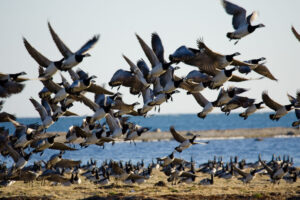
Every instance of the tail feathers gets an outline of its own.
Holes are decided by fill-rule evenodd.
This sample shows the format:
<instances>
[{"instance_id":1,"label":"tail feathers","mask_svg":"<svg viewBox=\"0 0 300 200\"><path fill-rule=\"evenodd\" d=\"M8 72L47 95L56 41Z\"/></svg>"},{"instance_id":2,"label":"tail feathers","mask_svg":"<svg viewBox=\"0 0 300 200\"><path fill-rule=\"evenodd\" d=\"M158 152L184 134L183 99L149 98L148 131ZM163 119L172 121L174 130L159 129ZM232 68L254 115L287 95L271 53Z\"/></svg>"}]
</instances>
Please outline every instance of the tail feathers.
<instances>
[{"instance_id":1,"label":"tail feathers","mask_svg":"<svg viewBox=\"0 0 300 200\"><path fill-rule=\"evenodd\" d=\"M239 116L244 118L245 121L248 117L246 114L247 113L240 113Z\"/></svg>"},{"instance_id":2,"label":"tail feathers","mask_svg":"<svg viewBox=\"0 0 300 200\"><path fill-rule=\"evenodd\" d=\"M228 38L233 39L234 39L234 34L232 32L228 32L226 35Z\"/></svg>"},{"instance_id":3,"label":"tail feathers","mask_svg":"<svg viewBox=\"0 0 300 200\"><path fill-rule=\"evenodd\" d=\"M180 153L182 152L182 148L181 150L180 147L176 147L175 150Z\"/></svg>"},{"instance_id":4,"label":"tail feathers","mask_svg":"<svg viewBox=\"0 0 300 200\"><path fill-rule=\"evenodd\" d=\"M291 124L293 125L291 126L296 127L300 125L300 121L296 121Z\"/></svg>"},{"instance_id":5,"label":"tail feathers","mask_svg":"<svg viewBox=\"0 0 300 200\"><path fill-rule=\"evenodd\" d=\"M204 119L206 116L207 115L202 112L199 112L197 115L198 117Z\"/></svg>"}]
</instances>

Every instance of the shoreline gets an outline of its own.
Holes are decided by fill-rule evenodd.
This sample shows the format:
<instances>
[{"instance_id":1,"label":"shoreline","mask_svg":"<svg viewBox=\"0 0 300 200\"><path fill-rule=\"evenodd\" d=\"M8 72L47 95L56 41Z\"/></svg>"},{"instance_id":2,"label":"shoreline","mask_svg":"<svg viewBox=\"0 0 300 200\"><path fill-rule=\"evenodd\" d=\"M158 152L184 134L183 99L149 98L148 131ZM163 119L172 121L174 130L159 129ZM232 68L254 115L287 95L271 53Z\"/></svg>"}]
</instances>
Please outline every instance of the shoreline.
<instances>
[{"instance_id":1,"label":"shoreline","mask_svg":"<svg viewBox=\"0 0 300 200\"><path fill-rule=\"evenodd\" d=\"M300 129L280 127L273 127L269 128L254 128L238 129L216 130L210 130L188 131L177 131L182 135L189 138L192 134L197 136L196 140L211 140L234 139L243 139L254 138L258 140L262 140L264 138L271 138L294 137L300 137ZM173 140L172 134L168 131L161 131L150 131L143 134L134 141L138 142L159 141L166 141ZM60 135L59 137L63 137L68 133L64 132L51 132L56 133ZM126 136L122 136L117 142L128 142L122 140Z\"/></svg>"}]
</instances>

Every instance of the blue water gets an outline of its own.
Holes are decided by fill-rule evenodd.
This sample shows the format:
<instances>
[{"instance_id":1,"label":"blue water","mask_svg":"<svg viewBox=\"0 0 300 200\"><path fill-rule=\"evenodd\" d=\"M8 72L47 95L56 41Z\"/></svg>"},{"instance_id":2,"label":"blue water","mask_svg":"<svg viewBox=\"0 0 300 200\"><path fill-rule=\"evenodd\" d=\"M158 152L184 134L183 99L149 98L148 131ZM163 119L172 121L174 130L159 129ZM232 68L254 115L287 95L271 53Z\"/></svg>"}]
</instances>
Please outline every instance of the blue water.
<instances>
[{"instance_id":1,"label":"blue water","mask_svg":"<svg viewBox=\"0 0 300 200\"><path fill-rule=\"evenodd\" d=\"M223 156L224 162L229 161L230 156L237 156L241 159L245 159L249 162L257 161L257 157L260 152L263 159L270 160L273 153L280 156L289 155L294 158L294 162L296 166L300 166L300 138L267 138L262 141L258 142L253 139L239 139L217 140L210 140L209 145L194 145L181 153L176 153L175 156L189 161L191 157L199 164L205 162L209 159L213 159L214 156ZM198 130L221 129L254 128L279 127L291 127L291 123L296 120L294 113L290 113L282 118L277 122L270 121L268 117L269 113L252 114L246 121L239 117L237 113L226 116L223 114L210 114L203 120L198 118L193 114L167 115L157 115L146 118L140 117L131 117L130 120L141 125L150 127L153 129L159 128L163 131L167 131L171 125L175 125L176 129L181 130ZM107 159L121 160L125 161L132 160L134 163L143 159L147 164L154 158L169 155L178 144L176 141L161 141L159 142L137 142L136 145L127 143L106 144L104 149L94 145L81 149L78 145L79 150L65 153L63 157L76 160L81 160L84 164L91 158L98 160L98 163ZM66 118L61 118L53 125L47 131L67 131L70 125L80 125L82 121L83 117L70 117ZM59 152L52 150L46 150L42 156L38 154L33 155L29 163L39 159L48 160L51 155ZM26 124L39 122L39 118L21 118L17 120ZM13 162L11 158L6 158L0 157L0 159L10 164ZM13 130L11 123L1 123L0 126L4 126Z\"/></svg>"},{"instance_id":2,"label":"blue water","mask_svg":"<svg viewBox=\"0 0 300 200\"><path fill-rule=\"evenodd\" d=\"M237 156L241 159L246 159L247 162L254 162L258 160L259 152L264 160L270 160L273 153L278 156L289 155L294 158L294 166L300 166L300 138L294 137L296 138L267 138L262 141L256 141L253 139L239 139L217 140L210 140L209 144L205 145L194 145L180 153L175 153L176 157L185 159L190 162L191 156L197 164L199 164L212 160L214 156L223 156L223 161L228 162L231 156ZM77 160L81 160L84 164L91 158L96 159L100 163L105 160L109 160L109 159L126 161L131 160L135 163L144 159L145 163L150 163L154 158L166 156L171 153L178 144L176 141L161 141L157 142L137 142L136 145L125 142L124 143L106 144L104 149L98 146L92 145L87 148L78 149L77 151L67 152L62 157ZM59 152L55 150L46 150L42 156L38 154L33 155L30 161L32 163L37 160L48 160L51 155ZM11 158L4 158L4 160L10 164L13 162Z\"/></svg>"},{"instance_id":3,"label":"blue water","mask_svg":"<svg viewBox=\"0 0 300 200\"><path fill-rule=\"evenodd\" d=\"M283 117L278 121L273 121L269 119L269 113L260 113L252 115L246 120L244 120L235 113L233 113L228 116L222 114L209 114L204 120L199 118L194 114L163 115L154 115L150 117L131 117L130 120L140 125L151 127L153 130L157 128L161 129L163 131L168 131L170 126L173 125L179 130L186 130L193 131L200 130L223 129L254 128L279 127L291 127L291 123L296 120L294 112L290 112L290 113ZM47 131L68 131L68 128L72 125L80 125L82 121L83 117L62 117L54 124ZM40 122L40 118L19 118L18 121L26 124ZM3 125L13 130L13 126L9 123L0 123L0 126Z\"/></svg>"}]
</instances>

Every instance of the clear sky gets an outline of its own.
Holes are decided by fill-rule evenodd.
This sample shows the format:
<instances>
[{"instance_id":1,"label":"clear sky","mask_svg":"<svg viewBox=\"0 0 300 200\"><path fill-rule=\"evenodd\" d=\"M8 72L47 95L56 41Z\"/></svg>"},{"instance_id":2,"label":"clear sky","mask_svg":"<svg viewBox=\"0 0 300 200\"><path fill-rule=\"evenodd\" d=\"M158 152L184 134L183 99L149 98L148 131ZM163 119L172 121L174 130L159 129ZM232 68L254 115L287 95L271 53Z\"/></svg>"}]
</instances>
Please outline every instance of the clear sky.
<instances>
[{"instance_id":1,"label":"clear sky","mask_svg":"<svg viewBox=\"0 0 300 200\"><path fill-rule=\"evenodd\" d=\"M300 1L296 0L283 1L279 0L254 0L232 1L247 9L248 14L255 10L259 12L259 16L252 24L264 23L267 27L256 30L254 34L247 36L236 45L226 39L226 33L233 30L231 23L232 17L227 14L218 0L192 0L186 1L156 0L146 1L136 0L120 1L114 0L106 1L102 0L88 1L79 0L65 1L56 0L46 1L30 0L26 1L2 0L0 4L1 44L0 48L1 62L0 71L7 73L26 71L28 77L38 77L38 65L27 52L22 41L23 36L39 51L51 60L60 60L62 56L53 42L47 26L48 19L53 28L69 48L74 51L81 47L86 41L96 34L101 34L100 39L96 46L89 52L92 56L85 59L79 67L97 76L96 82L99 84L108 83L114 72L118 69L130 69L122 57L123 53L135 62L141 58L146 58L134 34L138 33L150 46L151 32L157 32L161 38L165 49L165 57L174 52L181 45L196 47L196 40L202 37L209 48L223 54L230 54L238 51L242 54L235 58L245 60L262 57L267 57L267 66L279 81L275 82L266 78L258 81L250 81L242 83L228 83L224 86L234 85L251 89L245 95L261 101L261 94L263 90L268 90L270 97L282 104L288 104L286 93L288 92L294 95L299 86L300 66L299 62L300 52L300 44L293 35L290 29L292 24L300 33ZM23 92L7 99L3 110L15 114L19 117L39 116L29 100L31 96L38 100L38 93L43 87L39 81L28 81ZM179 94L174 95L174 101L161 106L161 113L196 113L203 110L191 96L187 96L183 91ZM70 110L82 115L90 114L93 112L80 103L76 103ZM128 87L119 91L124 94L125 101L129 103L137 100L142 103L142 97L133 96L129 94ZM175 73L182 77L195 68L182 64L178 65L182 68ZM203 94L211 101L216 99L218 91L205 90ZM257 73L252 72L248 77L259 77ZM53 79L60 81L58 72ZM214 110L219 113L219 108Z\"/></svg>"}]
</instances>

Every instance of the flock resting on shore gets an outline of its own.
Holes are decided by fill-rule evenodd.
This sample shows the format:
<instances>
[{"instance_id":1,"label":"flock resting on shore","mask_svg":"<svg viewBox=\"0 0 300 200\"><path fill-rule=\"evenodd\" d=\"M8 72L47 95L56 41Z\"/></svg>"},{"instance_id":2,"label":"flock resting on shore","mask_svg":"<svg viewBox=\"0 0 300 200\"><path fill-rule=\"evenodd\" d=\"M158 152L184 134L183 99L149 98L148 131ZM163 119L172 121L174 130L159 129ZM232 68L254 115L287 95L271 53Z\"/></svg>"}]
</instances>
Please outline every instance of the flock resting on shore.
<instances>
[{"instance_id":1,"label":"flock resting on shore","mask_svg":"<svg viewBox=\"0 0 300 200\"><path fill-rule=\"evenodd\" d=\"M51 61L43 55L30 44L27 39L23 38L24 45L30 55L39 65L39 74L38 81L42 82L44 87L38 94L40 98L40 102L32 97L29 99L39 114L42 122L28 125L17 122L14 115L4 112L0 113L0 122L11 122L16 128L14 133L10 134L8 129L0 126L0 151L2 156L11 156L15 163L7 170L0 173L0 180L9 181L16 177L21 178L27 163L33 153L42 153L46 149L54 149L62 151L45 163L45 169L52 170L61 161L63 152L74 149L67 144L79 144L83 147L95 144L100 146L118 140L128 140L132 141L150 129L128 121L128 115L139 116L146 116L149 111L158 107L158 112L162 104L173 100L173 96L181 90L194 97L197 102L204 109L196 115L204 119L213 109L218 107L228 116L232 110L242 107L246 110L239 115L245 119L258 110L263 108L262 103L275 111L270 117L271 120L278 120L294 108L298 121L292 122L292 126L300 126L300 90L295 97L288 95L291 104L282 105L271 99L266 91L262 93L262 101L255 103L255 99L240 95L248 89L232 86L226 89L222 85L228 81L235 82L250 81L254 79L233 75L235 71L245 75L253 71L272 80L277 81L265 64L265 57L241 62L233 57L240 55L239 51L232 54L221 54L209 49L202 39L197 39L197 48L181 46L169 55L168 62L164 55L164 49L161 39L157 33L153 33L151 39L151 47L136 33L137 39L150 63L151 69L145 60L140 59L136 64L123 54L124 59L129 66L129 70L120 69L115 72L108 84L112 87L128 87L131 95L143 96L143 105L137 109L139 102L129 104L124 102L120 93L111 91L95 83L96 75L90 75L79 67L75 70L73 69L85 59L91 55L87 52L98 42L100 36L96 35L85 43L78 51L71 51L60 38L48 21L48 26L53 40L64 58L57 61ZM247 35L252 33L258 28L263 28L264 24L252 25L252 21L256 18L258 12L253 12L246 17L246 10L228 1L223 0L222 3L227 13L233 16L232 21L234 32L227 33L227 37L231 40L236 40L235 44ZM66 134L49 133L45 131L62 116L78 115L68 110L75 101L81 102L90 108L94 114L85 118L80 126L72 125ZM21 92L25 86L24 82L32 79L24 77L26 72L11 74L0 73L0 97L5 98ZM159 159L164 167L169 167L171 173L179 173L174 177L179 177L183 168L183 163L174 164L174 151L180 152L194 144L195 137L188 139L177 133L174 127L170 127L170 131L177 142L181 143L170 155ZM259 160L260 165L270 174L271 179L279 169L285 176L291 167L290 161L274 165ZM184 77L175 76L175 72L179 67L173 65L183 63L199 68L190 72ZM215 101L209 101L200 92L205 89L219 90L219 95ZM119 168L132 176L142 175L122 167L117 164ZM61 78L61 83L54 82L52 77L59 71ZM71 160L65 162L78 169L80 162ZM92 100L84 95L88 92L94 93L96 97ZM241 174L241 169L233 165L229 168ZM300 42L300 36L292 26L292 31ZM67 72L74 82L69 82L64 76ZM109 173L104 170L102 175L108 177ZM1 99L0 106L0 111L4 103ZM107 166L116 166L113 161ZM105 123L100 123L100 119L105 119ZM257 170L249 172L252 176ZM189 174L194 174L192 168ZM281 172L279 180L283 177ZM27 154L25 150L31 151ZM248 174L242 176L247 178ZM196 174L190 176L195 178Z\"/></svg>"}]
</instances>

